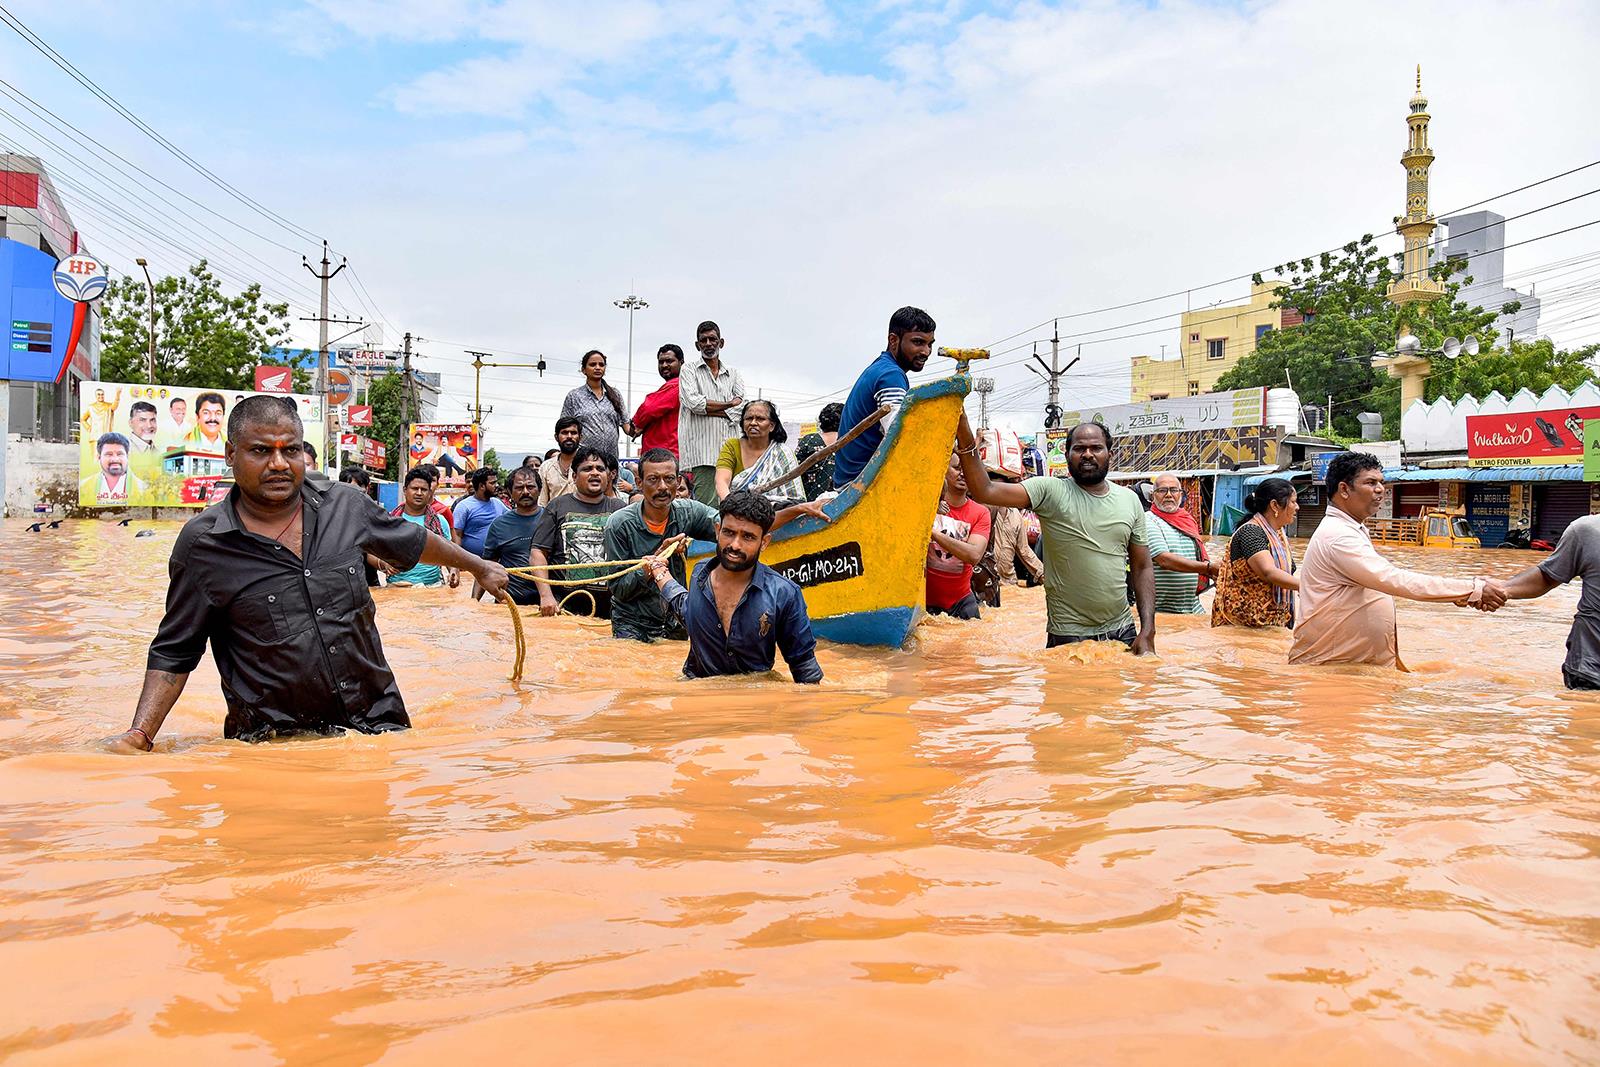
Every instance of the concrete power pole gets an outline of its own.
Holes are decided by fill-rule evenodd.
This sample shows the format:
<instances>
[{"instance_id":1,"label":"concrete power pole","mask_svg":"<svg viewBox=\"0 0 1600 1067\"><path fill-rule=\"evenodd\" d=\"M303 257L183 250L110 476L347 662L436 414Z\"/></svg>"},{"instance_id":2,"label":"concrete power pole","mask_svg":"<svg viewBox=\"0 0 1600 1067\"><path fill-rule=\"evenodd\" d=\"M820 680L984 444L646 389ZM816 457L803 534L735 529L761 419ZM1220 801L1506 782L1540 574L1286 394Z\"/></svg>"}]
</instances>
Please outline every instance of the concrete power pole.
<instances>
[{"instance_id":1,"label":"concrete power pole","mask_svg":"<svg viewBox=\"0 0 1600 1067\"><path fill-rule=\"evenodd\" d=\"M397 476L403 479L409 463L409 422L411 415L411 394L412 372L411 362L412 350L412 336L410 332L404 333L401 408L401 418L398 431Z\"/></svg>"},{"instance_id":2,"label":"concrete power pole","mask_svg":"<svg viewBox=\"0 0 1600 1067\"><path fill-rule=\"evenodd\" d=\"M331 271L328 244L324 239L320 271L314 269L303 255L301 264L320 281L320 303L317 321L319 329L316 390L323 403L326 440L334 443L330 451L337 455L337 440L334 436L332 412L327 402L328 388L328 367L329 359L328 344L329 324L336 321L345 324L364 325L354 320L343 319L333 320L329 319L329 282L347 266L347 260L342 256L339 266Z\"/></svg>"},{"instance_id":3,"label":"concrete power pole","mask_svg":"<svg viewBox=\"0 0 1600 1067\"><path fill-rule=\"evenodd\" d=\"M973 391L979 394L980 408L980 430L988 429L988 400L995 387L995 379L988 377L978 377L973 380Z\"/></svg>"},{"instance_id":4,"label":"concrete power pole","mask_svg":"<svg viewBox=\"0 0 1600 1067\"><path fill-rule=\"evenodd\" d=\"M1047 429L1059 428L1063 413L1060 404L1060 380L1081 358L1081 344L1078 350L1079 354L1064 368L1059 365L1059 334L1057 321L1051 341L1051 361L1047 367L1035 351L1032 358L1047 372L1039 376L1046 378L1049 388L1047 405L1045 413L1045 425Z\"/></svg>"}]
</instances>

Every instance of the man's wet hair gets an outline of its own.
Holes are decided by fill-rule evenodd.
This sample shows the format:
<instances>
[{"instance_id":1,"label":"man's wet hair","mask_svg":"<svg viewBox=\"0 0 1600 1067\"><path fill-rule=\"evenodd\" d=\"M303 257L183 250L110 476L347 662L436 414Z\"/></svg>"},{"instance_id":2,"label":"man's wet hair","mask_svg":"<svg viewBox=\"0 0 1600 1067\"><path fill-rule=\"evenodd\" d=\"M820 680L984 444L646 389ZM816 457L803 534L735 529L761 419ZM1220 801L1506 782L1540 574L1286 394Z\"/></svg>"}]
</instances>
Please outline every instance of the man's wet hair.
<instances>
[{"instance_id":1,"label":"man's wet hair","mask_svg":"<svg viewBox=\"0 0 1600 1067\"><path fill-rule=\"evenodd\" d=\"M96 455L98 456L108 444L120 445L126 453L131 447L127 437L118 432L108 432L99 436L96 443Z\"/></svg>"},{"instance_id":2,"label":"man's wet hair","mask_svg":"<svg viewBox=\"0 0 1600 1067\"><path fill-rule=\"evenodd\" d=\"M661 447L654 447L644 451L638 459L638 465L641 470L644 464L651 463L671 462L676 470L678 469L678 457L669 450Z\"/></svg>"},{"instance_id":3,"label":"man's wet hair","mask_svg":"<svg viewBox=\"0 0 1600 1067\"><path fill-rule=\"evenodd\" d=\"M715 322L710 320L704 320L696 328L696 338L698 339L700 335L709 332L715 332L720 337L721 333L719 325Z\"/></svg>"},{"instance_id":4,"label":"man's wet hair","mask_svg":"<svg viewBox=\"0 0 1600 1067\"><path fill-rule=\"evenodd\" d=\"M844 407L842 403L834 402L824 406L818 417L818 430L824 432L838 432L840 428Z\"/></svg>"},{"instance_id":5,"label":"man's wet hair","mask_svg":"<svg viewBox=\"0 0 1600 1067\"><path fill-rule=\"evenodd\" d=\"M1096 430L1103 436L1107 450L1110 451L1114 446L1114 438L1110 430L1102 423L1095 421L1076 424L1069 432L1067 442L1069 449L1074 442L1079 431L1090 428Z\"/></svg>"},{"instance_id":6,"label":"man's wet hair","mask_svg":"<svg viewBox=\"0 0 1600 1067\"><path fill-rule=\"evenodd\" d=\"M537 470L529 466L520 466L509 473L507 481L507 491L512 491L520 480L531 480L536 487L540 484Z\"/></svg>"},{"instance_id":7,"label":"man's wet hair","mask_svg":"<svg viewBox=\"0 0 1600 1067\"><path fill-rule=\"evenodd\" d=\"M1338 486L1342 483L1349 483L1353 485L1358 476L1367 470L1377 470L1381 473L1384 465L1371 453L1348 451L1335 457L1329 464L1325 482L1326 491L1331 496L1337 493Z\"/></svg>"},{"instance_id":8,"label":"man's wet hair","mask_svg":"<svg viewBox=\"0 0 1600 1067\"><path fill-rule=\"evenodd\" d=\"M600 458L608 470L615 475L618 471L618 461L615 456L598 448L588 445L580 445L573 455L571 470L575 473L583 463L592 458Z\"/></svg>"},{"instance_id":9,"label":"man's wet hair","mask_svg":"<svg viewBox=\"0 0 1600 1067\"><path fill-rule=\"evenodd\" d=\"M441 477L439 469L436 465L429 463L424 463L416 466L413 470L419 472L433 484L438 483Z\"/></svg>"},{"instance_id":10,"label":"man's wet hair","mask_svg":"<svg viewBox=\"0 0 1600 1067\"><path fill-rule=\"evenodd\" d=\"M293 425L298 433L303 434L303 427L296 402L284 396L257 395L246 398L234 407L227 420L227 434L230 439L237 438L247 427L264 426ZM203 394L202 398L217 394Z\"/></svg>"},{"instance_id":11,"label":"man's wet hair","mask_svg":"<svg viewBox=\"0 0 1600 1067\"><path fill-rule=\"evenodd\" d=\"M680 363L684 361L684 354L682 348L678 345L674 343L667 343L659 347L657 355L670 351L674 354Z\"/></svg>"},{"instance_id":12,"label":"man's wet hair","mask_svg":"<svg viewBox=\"0 0 1600 1067\"><path fill-rule=\"evenodd\" d=\"M196 397L195 404L196 410L208 403L213 403L219 406L226 408L226 402L222 394L215 392L205 392L200 394ZM283 400L286 398L276 397L271 399ZM291 404L294 401L286 401Z\"/></svg>"},{"instance_id":13,"label":"man's wet hair","mask_svg":"<svg viewBox=\"0 0 1600 1067\"><path fill-rule=\"evenodd\" d=\"M574 427L581 430L581 422L576 416L562 416L556 421L555 425L554 434L558 437L565 428Z\"/></svg>"},{"instance_id":14,"label":"man's wet hair","mask_svg":"<svg viewBox=\"0 0 1600 1067\"><path fill-rule=\"evenodd\" d=\"M419 479L427 482L431 486L434 480L434 476L430 474L426 464L408 470L402 482L403 487L408 487L411 482Z\"/></svg>"},{"instance_id":15,"label":"man's wet hair","mask_svg":"<svg viewBox=\"0 0 1600 1067\"><path fill-rule=\"evenodd\" d=\"M356 485L364 490L368 488L371 480L369 474L362 468L355 466L346 466L339 469L338 482Z\"/></svg>"},{"instance_id":16,"label":"man's wet hair","mask_svg":"<svg viewBox=\"0 0 1600 1067\"><path fill-rule=\"evenodd\" d=\"M467 478L468 484L474 492L482 487L490 477L499 474L495 468L481 466L468 473Z\"/></svg>"},{"instance_id":17,"label":"man's wet hair","mask_svg":"<svg viewBox=\"0 0 1600 1067\"><path fill-rule=\"evenodd\" d=\"M893 313L889 322L888 333L901 337L911 332L934 333L936 329L936 323L926 311L912 306L905 306Z\"/></svg>"},{"instance_id":18,"label":"man's wet hair","mask_svg":"<svg viewBox=\"0 0 1600 1067\"><path fill-rule=\"evenodd\" d=\"M765 496L746 490L730 492L722 501L719 508L719 517L733 516L758 525L764 534L769 533L775 520L775 511L772 503Z\"/></svg>"},{"instance_id":19,"label":"man's wet hair","mask_svg":"<svg viewBox=\"0 0 1600 1067\"><path fill-rule=\"evenodd\" d=\"M137 401L130 406L130 416L140 413L142 411L147 411L153 415L158 413L154 405L146 401Z\"/></svg>"}]
</instances>

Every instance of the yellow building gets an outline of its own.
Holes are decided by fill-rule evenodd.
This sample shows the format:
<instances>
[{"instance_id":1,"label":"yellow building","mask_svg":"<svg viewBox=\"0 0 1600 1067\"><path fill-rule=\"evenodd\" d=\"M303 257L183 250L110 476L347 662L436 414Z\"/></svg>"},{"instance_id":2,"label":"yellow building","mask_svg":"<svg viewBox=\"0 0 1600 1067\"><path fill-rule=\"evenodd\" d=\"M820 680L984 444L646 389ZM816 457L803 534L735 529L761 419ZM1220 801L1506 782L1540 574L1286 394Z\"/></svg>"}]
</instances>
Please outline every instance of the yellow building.
<instances>
[{"instance_id":1,"label":"yellow building","mask_svg":"<svg viewBox=\"0 0 1600 1067\"><path fill-rule=\"evenodd\" d=\"M1140 355L1131 359L1131 400L1136 402L1198 395L1214 391L1219 378L1255 349L1257 341L1265 332L1303 322L1298 312L1270 307L1280 281L1267 281L1254 285L1247 303L1186 312L1181 319L1179 358L1163 360Z\"/></svg>"}]
</instances>

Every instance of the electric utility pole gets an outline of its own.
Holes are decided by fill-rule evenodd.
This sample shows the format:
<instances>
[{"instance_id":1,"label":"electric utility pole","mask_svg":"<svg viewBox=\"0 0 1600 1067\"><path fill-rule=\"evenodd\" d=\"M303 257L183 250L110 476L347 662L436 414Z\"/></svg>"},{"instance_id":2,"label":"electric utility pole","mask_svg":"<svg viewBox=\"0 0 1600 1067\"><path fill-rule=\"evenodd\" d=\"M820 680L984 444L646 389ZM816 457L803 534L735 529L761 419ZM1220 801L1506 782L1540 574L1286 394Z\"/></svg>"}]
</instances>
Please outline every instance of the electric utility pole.
<instances>
[{"instance_id":1,"label":"electric utility pole","mask_svg":"<svg viewBox=\"0 0 1600 1067\"><path fill-rule=\"evenodd\" d=\"M324 239L320 271L312 268L310 262L302 255L302 265L320 282L320 298L319 315L314 319L302 317L301 321L317 321L319 329L319 339L316 389L323 405L326 440L333 442L333 452L337 454L337 438L333 437L333 421L331 407L327 404L329 355L328 348L328 326L333 322L361 327L366 325L355 319L329 319L329 282L347 266L347 260L342 256L339 266L331 271L328 244Z\"/></svg>"},{"instance_id":2,"label":"electric utility pole","mask_svg":"<svg viewBox=\"0 0 1600 1067\"><path fill-rule=\"evenodd\" d=\"M398 432L398 447L396 467L398 477L403 478L409 464L409 422L411 415L412 369L411 365L412 347L412 333L405 332L403 342L403 364L401 390L401 417Z\"/></svg>"},{"instance_id":3,"label":"electric utility pole","mask_svg":"<svg viewBox=\"0 0 1600 1067\"><path fill-rule=\"evenodd\" d=\"M1036 345L1032 357L1046 373L1039 375L1046 379L1049 388L1047 405L1045 413L1045 425L1047 429L1059 428L1063 413L1060 404L1060 380L1081 358L1081 344L1078 348L1078 353L1065 368L1059 366L1059 333L1057 320L1051 341L1051 361L1047 367L1038 354Z\"/></svg>"}]
</instances>

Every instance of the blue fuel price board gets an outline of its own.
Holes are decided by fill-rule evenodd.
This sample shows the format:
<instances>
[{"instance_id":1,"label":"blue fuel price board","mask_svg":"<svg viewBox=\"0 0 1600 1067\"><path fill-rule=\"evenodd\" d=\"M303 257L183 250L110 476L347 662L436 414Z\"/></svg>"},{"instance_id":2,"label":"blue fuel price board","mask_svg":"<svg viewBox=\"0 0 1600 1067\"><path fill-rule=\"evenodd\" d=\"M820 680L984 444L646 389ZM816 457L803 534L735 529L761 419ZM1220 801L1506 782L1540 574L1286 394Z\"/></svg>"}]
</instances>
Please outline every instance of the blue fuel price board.
<instances>
[{"instance_id":1,"label":"blue fuel price board","mask_svg":"<svg viewBox=\"0 0 1600 1067\"><path fill-rule=\"evenodd\" d=\"M53 335L53 327L52 323L13 319L11 323L11 350L21 352L49 353L52 349Z\"/></svg>"}]
</instances>

